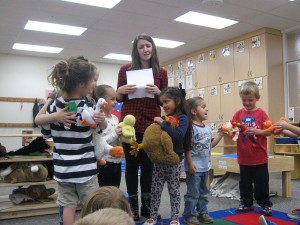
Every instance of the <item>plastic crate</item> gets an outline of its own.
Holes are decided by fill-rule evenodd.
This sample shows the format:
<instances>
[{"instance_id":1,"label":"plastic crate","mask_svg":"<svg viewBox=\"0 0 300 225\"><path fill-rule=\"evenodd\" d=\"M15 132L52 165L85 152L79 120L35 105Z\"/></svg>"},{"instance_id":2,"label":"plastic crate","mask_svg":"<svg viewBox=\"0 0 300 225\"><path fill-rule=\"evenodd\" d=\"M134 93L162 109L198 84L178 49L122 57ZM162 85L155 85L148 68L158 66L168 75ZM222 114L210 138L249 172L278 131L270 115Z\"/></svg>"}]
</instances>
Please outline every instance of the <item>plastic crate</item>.
<instances>
[{"instance_id":1,"label":"plastic crate","mask_svg":"<svg viewBox=\"0 0 300 225\"><path fill-rule=\"evenodd\" d=\"M276 144L298 144L298 140L297 138L283 137L279 137L281 138L276 138Z\"/></svg>"}]
</instances>

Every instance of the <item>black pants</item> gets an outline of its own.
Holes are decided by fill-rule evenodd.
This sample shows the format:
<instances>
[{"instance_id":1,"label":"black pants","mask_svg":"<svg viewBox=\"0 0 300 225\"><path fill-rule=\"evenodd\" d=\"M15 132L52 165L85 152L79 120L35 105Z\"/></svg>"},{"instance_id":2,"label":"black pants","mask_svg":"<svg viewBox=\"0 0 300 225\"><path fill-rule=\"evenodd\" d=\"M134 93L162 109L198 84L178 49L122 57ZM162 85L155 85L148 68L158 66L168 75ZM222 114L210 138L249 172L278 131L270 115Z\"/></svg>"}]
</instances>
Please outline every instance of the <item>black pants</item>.
<instances>
[{"instance_id":1,"label":"black pants","mask_svg":"<svg viewBox=\"0 0 300 225\"><path fill-rule=\"evenodd\" d=\"M270 202L269 195L269 181L268 164L263 164L259 165L249 166L240 165L240 176L239 187L240 191L241 201L245 206L252 206L253 204L253 194L254 192L254 197L258 205L259 205L263 208L266 207L270 207L272 206L272 202Z\"/></svg>"},{"instance_id":2,"label":"black pants","mask_svg":"<svg viewBox=\"0 0 300 225\"><path fill-rule=\"evenodd\" d=\"M106 162L106 165L102 166L98 166L98 172L99 170L98 177L98 182L100 187L103 186L113 186L120 187L121 177L121 163Z\"/></svg>"},{"instance_id":3,"label":"black pants","mask_svg":"<svg viewBox=\"0 0 300 225\"><path fill-rule=\"evenodd\" d=\"M150 160L144 150L141 149L138 154L137 157L131 155L130 152L133 149L130 149L130 145L126 143L123 143L123 145L126 161L126 166L125 177L126 181L127 191L129 195L134 195L138 194L138 174L139 166L141 170L140 179L140 183L141 193L151 193L152 174L153 166L152 162ZM138 143L142 143L143 135L142 133L136 133L136 138Z\"/></svg>"}]
</instances>

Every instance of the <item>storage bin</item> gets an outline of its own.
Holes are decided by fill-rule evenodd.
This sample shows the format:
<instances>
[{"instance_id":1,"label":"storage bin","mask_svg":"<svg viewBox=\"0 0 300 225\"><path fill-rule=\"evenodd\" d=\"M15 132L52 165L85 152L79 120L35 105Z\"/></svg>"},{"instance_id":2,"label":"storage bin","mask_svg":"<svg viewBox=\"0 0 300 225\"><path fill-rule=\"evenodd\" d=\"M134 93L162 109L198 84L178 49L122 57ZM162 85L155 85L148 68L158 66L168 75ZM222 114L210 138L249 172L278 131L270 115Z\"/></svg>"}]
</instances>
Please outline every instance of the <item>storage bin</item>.
<instances>
[{"instance_id":1,"label":"storage bin","mask_svg":"<svg viewBox=\"0 0 300 225\"><path fill-rule=\"evenodd\" d=\"M276 144L298 144L298 140L297 138L283 137L279 137L281 138L276 138Z\"/></svg>"}]
</instances>

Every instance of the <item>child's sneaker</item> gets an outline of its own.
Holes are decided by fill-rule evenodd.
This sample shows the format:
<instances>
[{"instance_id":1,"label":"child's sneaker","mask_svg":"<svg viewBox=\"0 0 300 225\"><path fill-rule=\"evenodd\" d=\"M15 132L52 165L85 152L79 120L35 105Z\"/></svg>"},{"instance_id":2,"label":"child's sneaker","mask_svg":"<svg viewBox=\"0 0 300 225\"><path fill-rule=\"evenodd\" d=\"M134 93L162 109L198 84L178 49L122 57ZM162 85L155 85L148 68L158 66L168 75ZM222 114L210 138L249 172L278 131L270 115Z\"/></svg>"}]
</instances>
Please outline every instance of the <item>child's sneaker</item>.
<instances>
[{"instance_id":1,"label":"child's sneaker","mask_svg":"<svg viewBox=\"0 0 300 225\"><path fill-rule=\"evenodd\" d=\"M263 215L266 216L272 216L272 209L269 207L264 207L262 211Z\"/></svg>"},{"instance_id":2,"label":"child's sneaker","mask_svg":"<svg viewBox=\"0 0 300 225\"><path fill-rule=\"evenodd\" d=\"M180 224L179 220L172 220L170 223L170 225L180 225Z\"/></svg>"},{"instance_id":3,"label":"child's sneaker","mask_svg":"<svg viewBox=\"0 0 300 225\"><path fill-rule=\"evenodd\" d=\"M261 215L259 218L259 224L262 225L277 225L277 224L268 220L263 216L265 215Z\"/></svg>"},{"instance_id":4,"label":"child's sneaker","mask_svg":"<svg viewBox=\"0 0 300 225\"><path fill-rule=\"evenodd\" d=\"M200 223L197 218L198 217L192 216L189 217L185 219L184 218L184 222L188 225L200 225Z\"/></svg>"},{"instance_id":5,"label":"child's sneaker","mask_svg":"<svg viewBox=\"0 0 300 225\"><path fill-rule=\"evenodd\" d=\"M157 221L151 218L147 219L143 224L144 225L155 225Z\"/></svg>"},{"instance_id":6,"label":"child's sneaker","mask_svg":"<svg viewBox=\"0 0 300 225\"><path fill-rule=\"evenodd\" d=\"M203 213L205 214L200 214L198 217L198 219L200 223L209 224L214 222L214 219L211 217L210 217L208 213Z\"/></svg>"},{"instance_id":7,"label":"child's sneaker","mask_svg":"<svg viewBox=\"0 0 300 225\"><path fill-rule=\"evenodd\" d=\"M296 209L292 210L289 214L288 212L288 216L289 218L299 220L300 218L300 209Z\"/></svg>"},{"instance_id":8,"label":"child's sneaker","mask_svg":"<svg viewBox=\"0 0 300 225\"><path fill-rule=\"evenodd\" d=\"M238 213L247 212L255 210L254 209L253 205L249 206L243 205L245 204L240 204L238 208L237 207L235 211Z\"/></svg>"}]
</instances>

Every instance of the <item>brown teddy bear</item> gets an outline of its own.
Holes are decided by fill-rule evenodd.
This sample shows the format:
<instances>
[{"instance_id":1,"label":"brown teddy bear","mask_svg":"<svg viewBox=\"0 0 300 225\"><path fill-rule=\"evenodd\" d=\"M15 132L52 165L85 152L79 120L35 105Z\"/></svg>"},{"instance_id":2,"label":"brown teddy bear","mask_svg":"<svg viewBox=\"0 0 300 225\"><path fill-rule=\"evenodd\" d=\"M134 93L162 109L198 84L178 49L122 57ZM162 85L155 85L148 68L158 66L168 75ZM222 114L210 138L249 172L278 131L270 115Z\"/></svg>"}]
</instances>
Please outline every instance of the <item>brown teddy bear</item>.
<instances>
[{"instance_id":1,"label":"brown teddy bear","mask_svg":"<svg viewBox=\"0 0 300 225\"><path fill-rule=\"evenodd\" d=\"M176 165L179 163L179 159L178 155L174 152L173 147L173 143L171 138L167 132L162 129L160 125L154 123L147 127L144 133L143 140L142 144L133 143L131 147L133 149L130 154L137 155L139 149L144 149L151 161L156 164L165 165ZM172 126L174 127L178 126L178 121L176 118L169 116L171 117L165 117L166 121Z\"/></svg>"},{"instance_id":2,"label":"brown teddy bear","mask_svg":"<svg viewBox=\"0 0 300 225\"><path fill-rule=\"evenodd\" d=\"M10 165L10 166L0 173L0 176L3 177L6 182L10 183L31 182L39 182L46 181L48 175L48 171L47 167L43 164L39 162L32 164L34 163L17 162L19 163L14 163Z\"/></svg>"}]
</instances>

